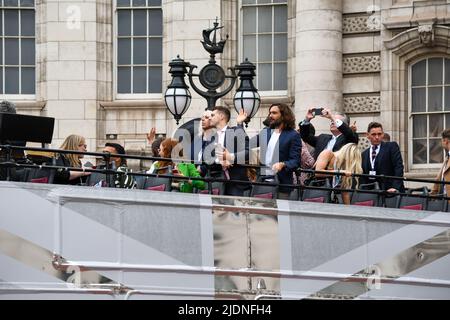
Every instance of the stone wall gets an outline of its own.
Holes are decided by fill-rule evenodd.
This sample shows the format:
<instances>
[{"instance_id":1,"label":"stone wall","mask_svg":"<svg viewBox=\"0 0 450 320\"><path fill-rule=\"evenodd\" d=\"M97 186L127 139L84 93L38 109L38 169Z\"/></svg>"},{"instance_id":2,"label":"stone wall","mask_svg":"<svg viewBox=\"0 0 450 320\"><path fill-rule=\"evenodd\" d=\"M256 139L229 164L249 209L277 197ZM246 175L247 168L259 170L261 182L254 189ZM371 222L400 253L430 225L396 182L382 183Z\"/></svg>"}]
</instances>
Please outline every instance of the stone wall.
<instances>
[{"instance_id":1,"label":"stone wall","mask_svg":"<svg viewBox=\"0 0 450 320\"><path fill-rule=\"evenodd\" d=\"M288 0L288 90L285 96L263 97L261 108L247 130L251 135L260 130L262 121L268 113L268 106L274 102L295 103L296 121L302 120L308 107L323 106L345 111L357 125L359 134L363 135L370 121L381 121L389 134L400 144L407 169L412 172L408 162L408 93L407 72L410 62L419 57L435 53L450 56L448 45L449 35L442 26L450 24L450 4L444 1L380 0L319 0ZM42 0L36 2L36 102L17 102L19 112L51 116L57 118L53 146L57 147L68 134L75 133L86 136L89 150L99 150L110 136L129 150L147 151L145 135L151 127L156 127L158 133L171 134L176 127L171 115L166 111L162 95L142 100L117 100L114 90L114 34L115 12L111 0L88 0L82 1ZM170 81L168 63L178 55L201 69L208 61L209 56L200 43L202 30L211 26L217 16L225 28L221 31L222 37L229 35L225 51L216 61L226 69L239 63L239 9L237 0L163 0L163 91ZM200 116L207 102L191 89L193 97L190 108L181 123ZM418 26L432 25L437 40L430 47L420 42ZM218 103L230 107L234 123L235 114L232 102L233 90ZM318 118L315 122L319 133L327 131L328 122ZM364 139L360 145L368 144Z\"/></svg>"},{"instance_id":2,"label":"stone wall","mask_svg":"<svg viewBox=\"0 0 450 320\"><path fill-rule=\"evenodd\" d=\"M88 150L95 150L97 139L97 91L98 87L97 68L98 59L97 52L97 1L70 1L47 0L36 2L36 48L37 54L36 58L37 72L36 100L46 106L39 112L44 115L56 118L54 134L52 146L57 147L69 134L80 134L87 138ZM102 35L104 39L108 39L107 35ZM98 1L100 3L108 1Z\"/></svg>"},{"instance_id":3,"label":"stone wall","mask_svg":"<svg viewBox=\"0 0 450 320\"><path fill-rule=\"evenodd\" d=\"M344 112L350 116L352 123L356 121L358 131L361 135L367 130L367 126L371 121L379 120L380 110L380 79L381 63L380 59L381 41L380 32L381 28L380 13L380 1L356 1L344 0L343 11L343 89ZM367 146L366 140L362 139L361 146Z\"/></svg>"}]
</instances>

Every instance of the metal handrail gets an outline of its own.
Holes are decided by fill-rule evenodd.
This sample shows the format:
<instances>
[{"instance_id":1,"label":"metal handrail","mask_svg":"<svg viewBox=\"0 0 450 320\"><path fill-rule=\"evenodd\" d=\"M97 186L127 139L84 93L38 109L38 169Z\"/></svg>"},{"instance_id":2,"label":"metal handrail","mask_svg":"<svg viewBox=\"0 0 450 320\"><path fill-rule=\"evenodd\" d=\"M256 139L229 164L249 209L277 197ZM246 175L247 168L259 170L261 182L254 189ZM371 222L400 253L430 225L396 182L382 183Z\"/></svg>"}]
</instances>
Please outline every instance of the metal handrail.
<instances>
[{"instance_id":1,"label":"metal handrail","mask_svg":"<svg viewBox=\"0 0 450 320\"><path fill-rule=\"evenodd\" d=\"M162 273L180 273L221 276L259 277L263 277L284 279L340 281L344 280L347 282L366 282L372 279L373 275L359 275L312 271L297 271L293 272L279 271L270 271L256 270L248 268L236 269L228 269L213 267L195 267L191 266L128 264L116 263L86 262L65 261L63 262L55 260L53 264L57 270L63 270L70 267L76 267L83 269L109 271L122 271ZM403 278L399 278L379 277L380 283L398 283L403 285L424 286L441 287L450 288L450 281L431 279L425 279L413 277Z\"/></svg>"},{"instance_id":2,"label":"metal handrail","mask_svg":"<svg viewBox=\"0 0 450 320\"><path fill-rule=\"evenodd\" d=\"M0 288L0 295L2 291L3 292L20 292L21 294L50 293L83 293L100 294L115 295L114 289L99 289L77 288L50 288L40 287L42 288L36 287L38 288Z\"/></svg>"},{"instance_id":3,"label":"metal handrail","mask_svg":"<svg viewBox=\"0 0 450 320\"><path fill-rule=\"evenodd\" d=\"M98 158L102 158L109 159L113 157L117 157L123 159L147 160L154 161L162 161L183 162L187 162L197 164L199 165L204 164L208 165L208 163L184 158L168 158L147 156L143 156L122 154L117 154L105 152L104 153L94 152L87 152L72 150L53 149L47 148L29 147L25 147L9 145L0 145L0 149L14 150L31 151L38 151L50 153L61 154L73 154L89 156L93 156ZM240 166L251 168L262 168L267 166L244 164L237 164Z\"/></svg>"},{"instance_id":4,"label":"metal handrail","mask_svg":"<svg viewBox=\"0 0 450 320\"><path fill-rule=\"evenodd\" d=\"M133 176L160 177L181 180L200 180L208 183L213 182L223 182L239 184L243 184L251 186L269 186L282 187L296 189L300 191L306 189L330 191L351 192L355 192L370 194L376 194L382 196L403 196L432 199L445 200L450 200L450 197L444 195L415 194L398 192L392 193L382 190L350 189L312 186L307 186L296 184L284 184L268 182L257 182L242 180L230 180L221 178L201 177L190 177L176 176L164 174L154 174L134 172L120 172L108 168L104 169L92 169L86 168L66 167L50 165L22 164L10 161L0 162L0 166L20 168L21 167L30 168L51 169L71 171L94 172L101 173L109 175L114 174L125 174ZM70 154L96 155L106 158L114 157L166 161L173 161L196 162L191 160L181 159L172 159L151 157L124 155L119 155L107 153L101 153L85 152L55 149L48 149L28 147L22 147L6 145L0 145L0 148L5 147L12 149L41 151ZM364 177L381 180L388 179L395 179L404 181L443 184L450 184L450 181L431 180L380 175L356 174L352 173L351 177ZM342 176L344 174L340 172L334 172L306 169L297 169L296 172L317 173L328 175ZM266 166L244 165L243 166L255 168L266 168Z\"/></svg>"},{"instance_id":5,"label":"metal handrail","mask_svg":"<svg viewBox=\"0 0 450 320\"><path fill-rule=\"evenodd\" d=\"M142 160L161 161L184 162L189 162L191 163L208 165L208 163L187 159L177 158L179 159L171 158L167 158L144 156L129 155L125 154L123 155L119 154L105 153L87 152L67 150L30 147L24 147L8 145L0 145L0 148L8 148L14 150L21 150L40 151L54 153L70 154L89 155L105 158L117 157L121 158ZM412 178L382 175L358 174L352 172L351 177L362 177L378 179L401 180L405 182L420 182L429 183L450 184L450 181L435 180L427 179ZM329 175L341 176L346 175L343 173L309 169L303 169L299 168L294 171L301 173L317 173ZM236 164L245 167L262 169L263 168L269 168L264 165Z\"/></svg>"},{"instance_id":6,"label":"metal handrail","mask_svg":"<svg viewBox=\"0 0 450 320\"><path fill-rule=\"evenodd\" d=\"M222 293L210 292L188 291L181 291L175 292L177 291L157 290L130 290L125 294L124 300L128 300L131 296L136 294L151 295L177 296L194 297L212 297L220 299L231 299L244 300L244 298L241 294L237 293Z\"/></svg>"},{"instance_id":7,"label":"metal handrail","mask_svg":"<svg viewBox=\"0 0 450 320\"><path fill-rule=\"evenodd\" d=\"M285 184L266 182L256 182L241 180L230 180L221 178L201 177L187 177L164 174L129 172L123 172L110 169L93 169L87 168L67 167L52 165L22 164L11 162L1 162L0 166L3 166L19 168L29 168L48 169L83 172L99 173L112 175L113 174L117 174L121 175L125 174L133 176L156 177L183 180L197 180L207 182L217 182L241 184L253 186L257 185L264 186L268 186L283 187L300 190L308 189L315 190L331 191L350 192L355 192L371 194L394 196L403 196L441 200L450 200L450 197L442 195L419 194L403 193L399 192L391 193L384 190L349 189L339 188L312 186L307 186L291 184ZM307 170L310 172L323 173L324 171ZM433 181L435 183L442 183L439 181ZM450 181L445 183L450 185ZM369 176L373 178L378 176Z\"/></svg>"}]
</instances>

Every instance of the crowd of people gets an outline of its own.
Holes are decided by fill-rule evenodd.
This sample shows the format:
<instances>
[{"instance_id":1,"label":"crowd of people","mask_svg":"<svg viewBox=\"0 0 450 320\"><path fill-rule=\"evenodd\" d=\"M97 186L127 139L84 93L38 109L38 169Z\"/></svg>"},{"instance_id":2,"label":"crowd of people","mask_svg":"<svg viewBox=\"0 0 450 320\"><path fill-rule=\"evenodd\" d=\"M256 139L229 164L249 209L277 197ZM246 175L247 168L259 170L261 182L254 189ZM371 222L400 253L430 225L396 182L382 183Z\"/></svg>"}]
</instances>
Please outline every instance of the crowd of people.
<instances>
[{"instance_id":1,"label":"crowd of people","mask_svg":"<svg viewBox=\"0 0 450 320\"><path fill-rule=\"evenodd\" d=\"M242 110L237 117L235 126L230 125L231 116L229 109L219 106L203 113L199 130L188 144L172 138L156 138L156 132L153 127L147 135L147 139L152 148L153 156L162 159L154 162L146 174L171 174L174 178L173 186L181 192L190 193L207 188L207 184L199 178L204 177L220 179L224 182L225 195L242 196L252 187L251 182L262 181L279 183L278 198L288 199L293 189L291 185L305 185L313 179L329 179L333 189L356 189L361 185L377 182L381 190L394 194L406 191L402 179L384 178L379 180L380 175L390 177L403 177L404 168L399 146L384 131L381 123L373 122L368 125L366 136L370 143L370 147L361 152L358 146L358 136L356 132L356 123L350 124L349 118L345 114L325 108L308 109L304 119L297 124L291 108L284 103L276 103L271 105L262 130L252 138L248 137L243 124L247 119L247 114ZM56 165L60 167L73 168L81 168L83 155L87 147L85 138L78 135L69 135L59 149L82 152L74 154L57 154ZM125 158L112 156L106 158L110 162L108 167L117 171L114 177L114 187L134 189L137 185ZM54 184L83 184L91 173L82 171L59 169L55 175ZM450 129L446 129L442 134L442 145L446 153L445 160L436 181L450 181ZM318 117L329 119L331 133L316 135L313 120ZM118 143L106 143L103 154L124 155L126 150ZM441 183L436 183L432 193L450 195L450 189ZM2 112L16 112L11 104L2 103ZM342 191L341 195L343 203L350 204L350 194ZM256 163L251 161L252 149L257 151ZM308 169L316 171L299 173L298 169ZM106 168L106 163L96 168ZM175 179L182 176L188 179Z\"/></svg>"}]
</instances>

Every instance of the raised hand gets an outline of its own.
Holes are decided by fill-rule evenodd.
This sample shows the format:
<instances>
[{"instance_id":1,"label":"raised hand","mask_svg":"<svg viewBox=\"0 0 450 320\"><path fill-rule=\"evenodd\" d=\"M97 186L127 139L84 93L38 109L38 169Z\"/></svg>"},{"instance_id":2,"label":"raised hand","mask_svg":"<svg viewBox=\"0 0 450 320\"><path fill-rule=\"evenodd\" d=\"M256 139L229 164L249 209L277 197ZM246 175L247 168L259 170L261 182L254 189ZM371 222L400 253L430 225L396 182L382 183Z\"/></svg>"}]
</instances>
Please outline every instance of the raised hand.
<instances>
[{"instance_id":1,"label":"raised hand","mask_svg":"<svg viewBox=\"0 0 450 320\"><path fill-rule=\"evenodd\" d=\"M333 121L334 119L334 117L330 109L326 108L324 108L322 112L322 117L324 117Z\"/></svg>"},{"instance_id":2,"label":"raised hand","mask_svg":"<svg viewBox=\"0 0 450 320\"><path fill-rule=\"evenodd\" d=\"M313 108L309 108L307 111L307 113L305 117L306 120L309 121L313 119L314 117L314 115L312 111L313 111Z\"/></svg>"},{"instance_id":3,"label":"raised hand","mask_svg":"<svg viewBox=\"0 0 450 320\"><path fill-rule=\"evenodd\" d=\"M243 110L245 109L241 109L237 118L236 119L236 120L238 124L242 124L248 117L248 114Z\"/></svg>"},{"instance_id":4,"label":"raised hand","mask_svg":"<svg viewBox=\"0 0 450 320\"><path fill-rule=\"evenodd\" d=\"M149 143L150 144L152 144L154 142L156 135L156 130L153 126L150 131L146 136Z\"/></svg>"}]
</instances>

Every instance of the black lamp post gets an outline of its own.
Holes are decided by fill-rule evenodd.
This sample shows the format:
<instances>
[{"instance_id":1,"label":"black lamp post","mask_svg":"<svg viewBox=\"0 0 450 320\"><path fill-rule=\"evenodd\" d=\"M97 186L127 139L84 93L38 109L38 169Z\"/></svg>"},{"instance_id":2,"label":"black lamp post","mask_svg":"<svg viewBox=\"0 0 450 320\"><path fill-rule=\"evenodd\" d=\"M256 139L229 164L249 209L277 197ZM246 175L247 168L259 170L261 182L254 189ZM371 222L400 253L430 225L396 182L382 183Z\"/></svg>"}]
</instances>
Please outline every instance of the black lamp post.
<instances>
[{"instance_id":1,"label":"black lamp post","mask_svg":"<svg viewBox=\"0 0 450 320\"><path fill-rule=\"evenodd\" d=\"M231 74L227 75L221 66L217 65L215 55L223 52L224 47L227 40L216 41L216 34L217 30L223 28L218 26L217 18L213 28L203 30L203 41L201 41L205 50L210 53L210 59L208 64L201 70L199 74L194 74L194 70L197 66L188 63L178 57L170 62L170 72L173 78L171 83L165 93L165 102L167 107L174 117L178 124L182 116L188 109L191 99L188 87L185 83L184 77L187 72L190 85L198 94L207 100L207 106L206 110L210 110L214 108L217 100L229 93L234 86L238 76L241 80L241 84L234 98L234 102L235 108L238 113L242 108L247 112L248 116L247 124L256 113L259 107L260 101L259 95L252 81L255 74L256 67L247 60L234 68L229 68ZM230 79L230 84L224 91L216 92L225 82L226 79ZM193 81L197 76L201 84L206 90L201 90ZM214 31L213 40L209 38ZM236 68L240 74L236 76ZM191 121L199 121L199 119L195 119ZM189 68L188 72L185 70Z\"/></svg>"}]
</instances>

